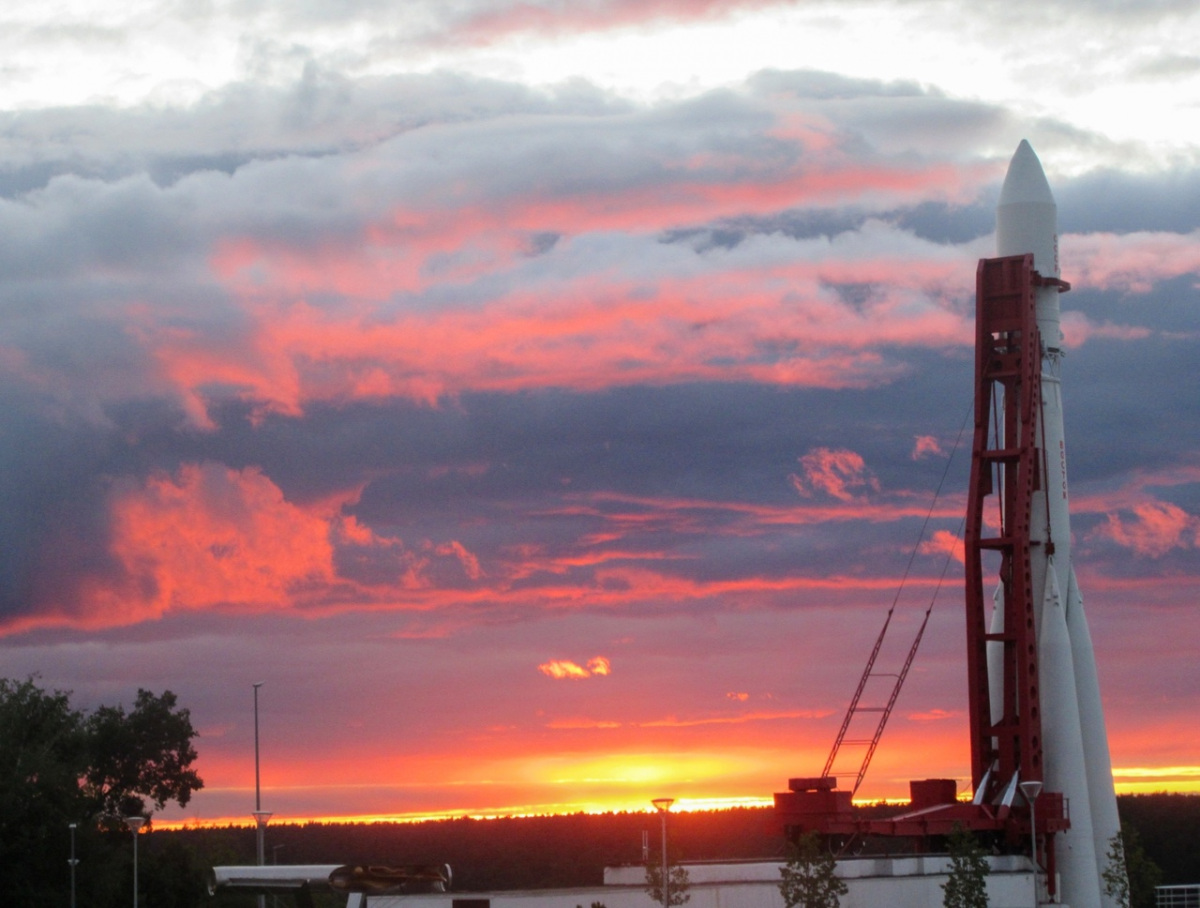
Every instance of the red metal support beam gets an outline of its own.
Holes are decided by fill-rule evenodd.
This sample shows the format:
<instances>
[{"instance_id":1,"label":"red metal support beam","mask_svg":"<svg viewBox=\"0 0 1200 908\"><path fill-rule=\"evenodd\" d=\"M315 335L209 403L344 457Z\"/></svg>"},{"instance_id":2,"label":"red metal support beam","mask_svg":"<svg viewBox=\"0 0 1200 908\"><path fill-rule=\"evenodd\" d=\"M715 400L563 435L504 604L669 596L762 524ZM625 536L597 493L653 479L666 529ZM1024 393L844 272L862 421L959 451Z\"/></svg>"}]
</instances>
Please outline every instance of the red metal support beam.
<instances>
[{"instance_id":1,"label":"red metal support beam","mask_svg":"<svg viewBox=\"0 0 1200 908\"><path fill-rule=\"evenodd\" d=\"M1041 345L1036 322L1033 255L981 260L977 270L975 424L965 532L968 693L973 788L978 792L986 777L991 780L983 794L987 800L1019 773L1020 780L1042 779L1042 750L1036 633L1029 553L1031 505L1040 477L1037 431L1040 408ZM1004 609L1003 630L989 633L988 603L991 591L984 591L984 577L996 575L983 564L989 551L999 555L999 579ZM993 691L986 656L989 642L1002 647L1002 687Z\"/></svg>"}]
</instances>

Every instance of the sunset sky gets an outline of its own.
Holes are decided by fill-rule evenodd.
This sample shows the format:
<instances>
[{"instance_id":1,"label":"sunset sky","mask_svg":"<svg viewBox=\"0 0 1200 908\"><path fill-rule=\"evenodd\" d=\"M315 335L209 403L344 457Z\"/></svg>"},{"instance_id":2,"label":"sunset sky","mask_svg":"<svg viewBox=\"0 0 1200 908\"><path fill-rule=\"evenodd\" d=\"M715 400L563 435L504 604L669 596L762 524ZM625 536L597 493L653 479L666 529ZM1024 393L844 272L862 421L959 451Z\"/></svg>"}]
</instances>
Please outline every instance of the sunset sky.
<instances>
[{"instance_id":1,"label":"sunset sky","mask_svg":"<svg viewBox=\"0 0 1200 908\"><path fill-rule=\"evenodd\" d=\"M897 611L879 668L896 672L931 601L930 628L860 796L901 797L910 778L968 778L960 533L968 468L975 262L994 253L993 212L1007 161L1023 137L1038 151L1059 204L1067 356L1063 368L1076 566L1092 627L1119 791L1200 791L1200 405L1200 7L1189 0L980 0L404 0L63 1L0 8L0 674L70 691L77 707L132 702L138 689L173 690L192 713L205 788L166 821L246 820L254 805L253 682L259 690L263 804L278 820L641 809L661 795L692 805L763 801L821 767L889 605Z\"/></svg>"}]
</instances>

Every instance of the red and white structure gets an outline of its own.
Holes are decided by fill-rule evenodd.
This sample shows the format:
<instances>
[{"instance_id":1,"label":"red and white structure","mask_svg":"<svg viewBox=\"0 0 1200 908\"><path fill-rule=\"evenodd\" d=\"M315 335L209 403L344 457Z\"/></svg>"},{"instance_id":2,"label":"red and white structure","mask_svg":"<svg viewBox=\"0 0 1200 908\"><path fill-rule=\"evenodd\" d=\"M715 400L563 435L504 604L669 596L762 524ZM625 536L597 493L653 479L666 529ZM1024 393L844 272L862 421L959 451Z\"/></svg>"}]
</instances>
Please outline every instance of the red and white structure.
<instances>
[{"instance_id":1,"label":"red and white structure","mask_svg":"<svg viewBox=\"0 0 1200 908\"><path fill-rule=\"evenodd\" d=\"M1055 836L1044 835L1043 857L1050 868L1057 866L1063 902L1080 906L1106 903L1101 878L1119 822L1093 648L1072 560L1061 378L1061 334L1058 295L1070 287L1060 279L1055 203L1039 160L1028 143L1023 140L1011 160L997 208L997 248L1000 258L982 260L978 268L975 427L966 534L968 649L972 774L977 799L991 799L1012 782L1041 781L1045 787L1034 816L1055 813L1052 802L1061 798L1070 824ZM985 597L994 603L988 629L984 629Z\"/></svg>"},{"instance_id":2,"label":"red and white structure","mask_svg":"<svg viewBox=\"0 0 1200 908\"><path fill-rule=\"evenodd\" d=\"M871 835L908 836L923 844L959 825L985 835L993 846L1008 853L1027 853L1044 872L1049 899L1079 908L1116 905L1104 892L1102 877L1119 823L1093 649L1072 561L1060 370L1062 355L1058 294L1070 289L1059 274L1056 206L1040 162L1027 141L1022 141L1009 165L997 208L997 258L980 260L977 272L975 423L965 536L968 694L973 800L959 803L953 780L913 781L911 810L888 820L859 820L848 791L837 791L835 778L790 779L790 792L775 794L777 819L790 835L812 830L846 840Z\"/></svg>"}]
</instances>

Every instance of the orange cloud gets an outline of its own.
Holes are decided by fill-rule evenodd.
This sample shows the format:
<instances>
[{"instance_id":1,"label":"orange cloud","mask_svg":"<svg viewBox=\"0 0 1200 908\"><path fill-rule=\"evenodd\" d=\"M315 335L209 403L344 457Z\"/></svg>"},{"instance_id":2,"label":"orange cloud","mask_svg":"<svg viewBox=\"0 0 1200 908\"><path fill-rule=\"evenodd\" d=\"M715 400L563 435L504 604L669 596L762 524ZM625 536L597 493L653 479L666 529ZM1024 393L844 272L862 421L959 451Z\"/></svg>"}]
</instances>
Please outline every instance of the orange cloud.
<instances>
[{"instance_id":1,"label":"orange cloud","mask_svg":"<svg viewBox=\"0 0 1200 908\"><path fill-rule=\"evenodd\" d=\"M237 470L216 463L184 464L175 475L155 474L139 486L119 485L112 503L112 549L131 581L121 590L93 591L92 611L112 623L142 620L171 610L232 606L266 609L287 607L299 589L313 583L329 583L333 576L329 521L289 503L278 488L255 467Z\"/></svg>"},{"instance_id":2,"label":"orange cloud","mask_svg":"<svg viewBox=\"0 0 1200 908\"><path fill-rule=\"evenodd\" d=\"M948 711L941 709L935 709L923 712L910 713L906 716L909 720L922 722L935 721L943 721L949 719L957 719L960 714L954 711Z\"/></svg>"},{"instance_id":3,"label":"orange cloud","mask_svg":"<svg viewBox=\"0 0 1200 908\"><path fill-rule=\"evenodd\" d=\"M567 660L553 660L539 665L538 670L549 677L556 679L576 680L589 678L595 676L608 676L611 672L611 661L605 657L598 656L588 660L586 668Z\"/></svg>"},{"instance_id":4,"label":"orange cloud","mask_svg":"<svg viewBox=\"0 0 1200 908\"><path fill-rule=\"evenodd\" d=\"M777 722L781 720L826 718L833 713L828 710L794 710L788 711L750 713L739 715L711 716L680 718L673 716L655 720L639 723L641 727L649 728L660 727L680 728L710 725L739 725L762 722Z\"/></svg>"},{"instance_id":5,"label":"orange cloud","mask_svg":"<svg viewBox=\"0 0 1200 908\"><path fill-rule=\"evenodd\" d=\"M569 679L574 680L590 677L590 673L584 668L572 662L564 660L553 660L538 666L538 670L549 677L556 679Z\"/></svg>"}]
</instances>

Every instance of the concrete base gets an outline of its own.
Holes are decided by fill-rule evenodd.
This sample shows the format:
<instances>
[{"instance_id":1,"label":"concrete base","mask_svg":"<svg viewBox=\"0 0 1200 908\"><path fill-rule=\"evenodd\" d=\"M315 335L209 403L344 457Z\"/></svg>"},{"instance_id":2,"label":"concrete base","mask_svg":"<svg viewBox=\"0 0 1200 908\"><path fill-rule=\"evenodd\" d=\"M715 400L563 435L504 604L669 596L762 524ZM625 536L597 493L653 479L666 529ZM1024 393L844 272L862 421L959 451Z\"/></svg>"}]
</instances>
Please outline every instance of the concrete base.
<instances>
[{"instance_id":1,"label":"concrete base","mask_svg":"<svg viewBox=\"0 0 1200 908\"><path fill-rule=\"evenodd\" d=\"M587 908L598 901L606 908L653 908L654 904L644 890L644 867L638 865L605 869L604 885L592 888L481 893L440 893L368 897L365 908ZM948 855L925 856L848 858L838 862L838 875L847 882L848 893L840 899L841 908L927 908L943 904L942 885L947 881L951 864ZM725 863L684 863L689 879L687 908L785 908L779 889L781 862L729 862ZM1020 856L996 856L988 858L991 871L987 879L989 908L1028 908L1035 903L1035 875L1028 859ZM1059 903L1054 908L1070 908Z\"/></svg>"}]
</instances>

